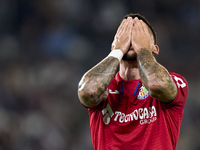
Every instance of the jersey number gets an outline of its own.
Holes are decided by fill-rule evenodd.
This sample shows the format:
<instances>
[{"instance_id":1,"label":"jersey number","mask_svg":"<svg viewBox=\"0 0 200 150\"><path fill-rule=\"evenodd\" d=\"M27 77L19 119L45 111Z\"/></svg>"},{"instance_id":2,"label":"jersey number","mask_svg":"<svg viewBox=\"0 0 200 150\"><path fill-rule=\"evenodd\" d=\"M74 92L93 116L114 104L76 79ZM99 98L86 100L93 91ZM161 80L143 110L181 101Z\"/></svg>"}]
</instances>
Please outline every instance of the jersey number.
<instances>
[{"instance_id":1,"label":"jersey number","mask_svg":"<svg viewBox=\"0 0 200 150\"><path fill-rule=\"evenodd\" d=\"M176 76L174 76L175 81L176 80L178 87L178 88L182 87L182 88L186 87L186 83L180 78Z\"/></svg>"}]
</instances>

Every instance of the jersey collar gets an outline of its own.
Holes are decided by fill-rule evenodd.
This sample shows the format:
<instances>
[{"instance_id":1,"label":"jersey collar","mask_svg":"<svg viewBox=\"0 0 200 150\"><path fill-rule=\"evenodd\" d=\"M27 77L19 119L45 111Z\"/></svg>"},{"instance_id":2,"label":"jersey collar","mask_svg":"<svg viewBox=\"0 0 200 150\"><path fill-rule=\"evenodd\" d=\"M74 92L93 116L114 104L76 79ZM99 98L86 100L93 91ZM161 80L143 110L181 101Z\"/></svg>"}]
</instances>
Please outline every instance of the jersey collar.
<instances>
[{"instance_id":1,"label":"jersey collar","mask_svg":"<svg viewBox=\"0 0 200 150\"><path fill-rule=\"evenodd\" d=\"M115 77L115 78L117 82L118 83L123 82L121 81L125 81L120 77L119 72L118 72Z\"/></svg>"},{"instance_id":2,"label":"jersey collar","mask_svg":"<svg viewBox=\"0 0 200 150\"><path fill-rule=\"evenodd\" d=\"M121 82L126 80L122 79L119 73L120 72L118 72L115 77L115 81L116 79L117 83L120 83ZM141 79L139 79L137 80L141 82Z\"/></svg>"}]
</instances>

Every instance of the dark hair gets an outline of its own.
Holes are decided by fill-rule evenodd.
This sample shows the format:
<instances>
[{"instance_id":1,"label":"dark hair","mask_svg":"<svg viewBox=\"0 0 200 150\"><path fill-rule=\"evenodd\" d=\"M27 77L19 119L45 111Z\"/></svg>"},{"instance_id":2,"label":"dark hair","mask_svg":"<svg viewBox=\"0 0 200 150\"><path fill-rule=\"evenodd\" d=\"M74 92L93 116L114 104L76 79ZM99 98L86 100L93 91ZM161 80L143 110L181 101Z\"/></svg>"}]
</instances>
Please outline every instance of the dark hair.
<instances>
[{"instance_id":1,"label":"dark hair","mask_svg":"<svg viewBox=\"0 0 200 150\"><path fill-rule=\"evenodd\" d=\"M157 37L156 33L153 28L150 24L145 17L137 13L135 14L131 13L126 15L122 18L124 19L128 19L126 18L131 17L134 19L136 17L138 17L139 20L141 20L146 23L152 32L153 34L154 40L154 44L157 44Z\"/></svg>"}]
</instances>

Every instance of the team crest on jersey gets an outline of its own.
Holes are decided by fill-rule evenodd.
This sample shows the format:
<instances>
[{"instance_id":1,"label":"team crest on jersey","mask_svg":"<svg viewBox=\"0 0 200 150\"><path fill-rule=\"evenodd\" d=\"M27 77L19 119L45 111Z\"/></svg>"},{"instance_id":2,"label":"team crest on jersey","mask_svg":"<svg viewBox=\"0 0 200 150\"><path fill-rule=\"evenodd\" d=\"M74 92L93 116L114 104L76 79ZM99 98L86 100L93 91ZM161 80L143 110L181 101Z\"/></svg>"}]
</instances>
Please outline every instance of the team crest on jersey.
<instances>
[{"instance_id":1,"label":"team crest on jersey","mask_svg":"<svg viewBox=\"0 0 200 150\"><path fill-rule=\"evenodd\" d=\"M148 97L149 96L149 92L147 90L143 85L139 90L139 93L137 97L139 99L144 99Z\"/></svg>"}]
</instances>

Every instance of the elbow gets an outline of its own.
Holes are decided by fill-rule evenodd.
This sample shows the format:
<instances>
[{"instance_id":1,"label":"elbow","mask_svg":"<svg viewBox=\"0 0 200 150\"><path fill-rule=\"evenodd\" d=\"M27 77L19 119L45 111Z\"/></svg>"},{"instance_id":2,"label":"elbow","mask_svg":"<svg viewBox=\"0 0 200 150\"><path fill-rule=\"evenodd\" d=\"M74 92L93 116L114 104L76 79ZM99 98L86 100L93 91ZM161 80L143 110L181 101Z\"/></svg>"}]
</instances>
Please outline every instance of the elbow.
<instances>
[{"instance_id":1,"label":"elbow","mask_svg":"<svg viewBox=\"0 0 200 150\"><path fill-rule=\"evenodd\" d=\"M151 97L156 99L160 99L160 98L162 94L162 90L153 88L149 88L149 91L148 89L149 94Z\"/></svg>"},{"instance_id":2,"label":"elbow","mask_svg":"<svg viewBox=\"0 0 200 150\"><path fill-rule=\"evenodd\" d=\"M165 89L163 87L157 88L159 87L149 87L149 91L148 89L149 94L151 97L164 102L168 102L168 100L166 96Z\"/></svg>"},{"instance_id":3,"label":"elbow","mask_svg":"<svg viewBox=\"0 0 200 150\"><path fill-rule=\"evenodd\" d=\"M147 85L147 90L148 88L149 94L153 97L154 97L167 91L165 90L170 87L173 82L170 77L165 77L164 81L162 78L157 78L149 81Z\"/></svg>"},{"instance_id":4,"label":"elbow","mask_svg":"<svg viewBox=\"0 0 200 150\"><path fill-rule=\"evenodd\" d=\"M160 82L154 81L156 82L149 82L147 86L147 89L149 93L151 96L152 97L156 99L161 99L162 95L165 93L165 89L167 88L165 83L164 82Z\"/></svg>"},{"instance_id":5,"label":"elbow","mask_svg":"<svg viewBox=\"0 0 200 150\"><path fill-rule=\"evenodd\" d=\"M175 82L170 82L164 83L166 82L160 82L162 83L150 84L148 85L148 89L149 93L151 96L152 97L161 101L165 102L169 102L173 101L176 96L177 93L177 89L175 84L173 83Z\"/></svg>"},{"instance_id":6,"label":"elbow","mask_svg":"<svg viewBox=\"0 0 200 150\"><path fill-rule=\"evenodd\" d=\"M148 91L150 95L151 95L154 99L157 94L158 92L159 94L162 88L163 90L164 86L163 85L158 83L159 82L149 82L146 88L147 88Z\"/></svg>"},{"instance_id":7,"label":"elbow","mask_svg":"<svg viewBox=\"0 0 200 150\"><path fill-rule=\"evenodd\" d=\"M94 100L95 91L91 90L93 89L89 87L91 86L86 84L87 83L85 79L86 78L82 78L78 85L78 97L80 101L84 106L89 108L94 107L98 105L97 101Z\"/></svg>"},{"instance_id":8,"label":"elbow","mask_svg":"<svg viewBox=\"0 0 200 150\"><path fill-rule=\"evenodd\" d=\"M97 106L99 104L97 100L94 99L94 94L95 96L94 92L90 91L86 91L85 89L78 89L78 96L81 103L86 107L91 108Z\"/></svg>"}]
</instances>

